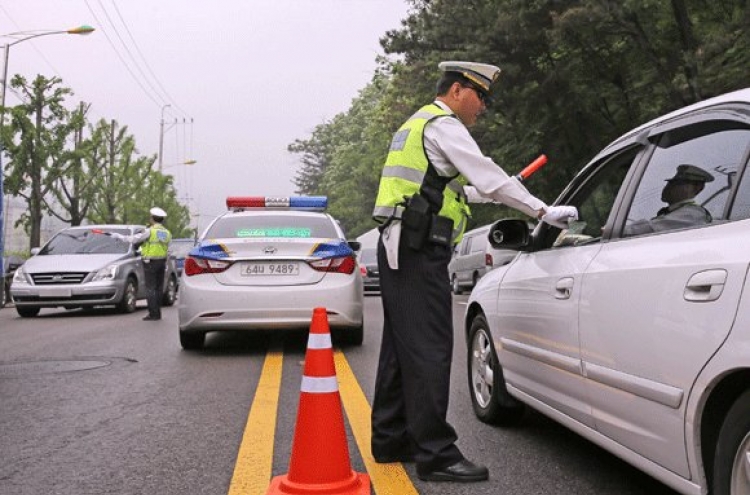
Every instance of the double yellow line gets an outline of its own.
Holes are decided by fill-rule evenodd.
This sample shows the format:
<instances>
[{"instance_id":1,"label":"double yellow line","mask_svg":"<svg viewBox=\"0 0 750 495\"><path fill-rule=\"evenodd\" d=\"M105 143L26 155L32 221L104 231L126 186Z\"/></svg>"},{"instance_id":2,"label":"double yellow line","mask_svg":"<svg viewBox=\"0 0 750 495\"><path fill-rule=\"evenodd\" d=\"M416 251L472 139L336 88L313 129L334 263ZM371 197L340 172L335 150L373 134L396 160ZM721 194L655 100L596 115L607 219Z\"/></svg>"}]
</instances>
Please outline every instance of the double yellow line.
<instances>
[{"instance_id":1,"label":"double yellow line","mask_svg":"<svg viewBox=\"0 0 750 495\"><path fill-rule=\"evenodd\" d=\"M266 356L253 403L250 410L229 489L228 495L266 495L271 479L275 428L283 362L283 351L273 347ZM370 406L347 360L341 351L335 350L334 356L340 395L356 442L375 491L376 495L419 495L401 464L376 464L370 452L371 427L370 422Z\"/></svg>"}]
</instances>

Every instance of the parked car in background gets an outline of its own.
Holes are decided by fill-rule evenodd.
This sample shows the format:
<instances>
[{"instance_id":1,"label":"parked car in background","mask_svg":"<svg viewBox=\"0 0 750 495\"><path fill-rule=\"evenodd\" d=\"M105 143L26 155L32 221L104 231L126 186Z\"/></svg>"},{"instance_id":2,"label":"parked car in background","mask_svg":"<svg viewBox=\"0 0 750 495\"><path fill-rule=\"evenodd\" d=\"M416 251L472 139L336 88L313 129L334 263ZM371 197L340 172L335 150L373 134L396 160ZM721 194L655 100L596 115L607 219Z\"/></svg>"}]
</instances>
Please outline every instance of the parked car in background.
<instances>
[{"instance_id":1,"label":"parked car in background","mask_svg":"<svg viewBox=\"0 0 750 495\"><path fill-rule=\"evenodd\" d=\"M379 271L377 257L377 248L363 248L358 254L358 258L360 269L363 279L363 287L366 292L379 292L380 290Z\"/></svg>"},{"instance_id":2,"label":"parked car in background","mask_svg":"<svg viewBox=\"0 0 750 495\"><path fill-rule=\"evenodd\" d=\"M3 267L4 271L2 285L0 285L0 308L4 307L11 299L10 296L10 285L15 272L25 261L22 257L15 255L10 255L3 258Z\"/></svg>"},{"instance_id":3,"label":"parked car in background","mask_svg":"<svg viewBox=\"0 0 750 495\"><path fill-rule=\"evenodd\" d=\"M454 249L453 255L448 267L450 283L454 294L461 294L465 289L469 290L473 288L482 276L495 267L505 265L518 253L514 250L502 249L496 249L489 243L488 236L491 225L487 225L466 232L461 240Z\"/></svg>"},{"instance_id":4,"label":"parked car in background","mask_svg":"<svg viewBox=\"0 0 750 495\"><path fill-rule=\"evenodd\" d=\"M146 298L145 278L142 259L135 244L104 234L113 233L129 236L147 227L140 225L89 225L66 228L57 233L42 248L32 250L32 255L15 273L11 287L11 292L18 314L23 317L35 317L42 308L61 307L68 309L99 306L115 306L123 313L135 312L137 300ZM163 305L170 306L174 304L178 287L178 279L173 262L168 262L164 286Z\"/></svg>"},{"instance_id":5,"label":"parked car in background","mask_svg":"<svg viewBox=\"0 0 750 495\"><path fill-rule=\"evenodd\" d=\"M521 420L524 406L531 406L684 494L741 495L750 493L750 191L750 88L700 102L659 118L622 135L593 158L564 190L556 203L578 207L579 218L563 230L541 223L531 233L523 220L501 220L490 229L498 247L518 250L518 254L508 265L493 270L479 281L468 301L465 316L469 385L474 411L482 421L510 424ZM673 204L674 187L692 191L691 198Z\"/></svg>"},{"instance_id":6,"label":"parked car in background","mask_svg":"<svg viewBox=\"0 0 750 495\"><path fill-rule=\"evenodd\" d=\"M183 272L184 262L187 255L196 245L197 243L196 239L192 238L177 238L171 240L169 247L170 256L173 256L175 267L179 278Z\"/></svg>"},{"instance_id":7,"label":"parked car in background","mask_svg":"<svg viewBox=\"0 0 750 495\"><path fill-rule=\"evenodd\" d=\"M309 328L314 308L323 306L327 311L330 328L335 339L360 346L363 340L363 285L355 254L360 248L360 242L347 240L337 221L324 211L327 204L326 197L293 197L289 198L235 197L227 199L228 212L214 220L205 231L197 247L191 251L185 261L178 307L179 336L182 347L189 350L203 348L207 332L234 330L246 331L298 329Z\"/></svg>"}]
</instances>

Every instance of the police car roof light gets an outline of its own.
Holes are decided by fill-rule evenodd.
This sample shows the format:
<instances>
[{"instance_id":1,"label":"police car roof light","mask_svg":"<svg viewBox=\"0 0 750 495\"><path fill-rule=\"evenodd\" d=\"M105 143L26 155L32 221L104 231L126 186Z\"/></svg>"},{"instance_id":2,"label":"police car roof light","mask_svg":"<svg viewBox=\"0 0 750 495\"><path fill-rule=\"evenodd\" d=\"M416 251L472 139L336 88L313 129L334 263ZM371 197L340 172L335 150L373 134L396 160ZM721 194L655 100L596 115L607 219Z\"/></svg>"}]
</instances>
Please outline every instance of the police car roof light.
<instances>
[{"instance_id":1,"label":"police car roof light","mask_svg":"<svg viewBox=\"0 0 750 495\"><path fill-rule=\"evenodd\" d=\"M305 196L283 197L256 197L227 197L226 202L227 208L235 211L239 211L249 208L261 208L298 209L314 211L322 211L326 209L327 205L327 196Z\"/></svg>"}]
</instances>

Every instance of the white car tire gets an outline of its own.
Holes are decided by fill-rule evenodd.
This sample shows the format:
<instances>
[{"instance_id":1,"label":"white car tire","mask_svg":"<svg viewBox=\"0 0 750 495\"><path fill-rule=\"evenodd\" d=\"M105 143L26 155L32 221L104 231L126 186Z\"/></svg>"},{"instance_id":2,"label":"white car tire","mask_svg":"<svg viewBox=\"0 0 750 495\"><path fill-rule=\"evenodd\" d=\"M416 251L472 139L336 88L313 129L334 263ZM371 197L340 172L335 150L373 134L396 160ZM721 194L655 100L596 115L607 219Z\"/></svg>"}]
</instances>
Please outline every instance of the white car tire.
<instances>
[{"instance_id":1,"label":"white car tire","mask_svg":"<svg viewBox=\"0 0 750 495\"><path fill-rule=\"evenodd\" d=\"M467 357L467 372L472 403L475 414L481 421L489 424L510 425L518 423L524 414L525 406L511 396L507 391L501 366L498 361L492 338L486 319L483 315L478 315L473 320L470 328Z\"/></svg>"},{"instance_id":2,"label":"white car tire","mask_svg":"<svg viewBox=\"0 0 750 495\"><path fill-rule=\"evenodd\" d=\"M750 442L750 389L739 396L727 414L719 434L716 451L713 462L712 495L724 495L750 493Z\"/></svg>"}]
</instances>

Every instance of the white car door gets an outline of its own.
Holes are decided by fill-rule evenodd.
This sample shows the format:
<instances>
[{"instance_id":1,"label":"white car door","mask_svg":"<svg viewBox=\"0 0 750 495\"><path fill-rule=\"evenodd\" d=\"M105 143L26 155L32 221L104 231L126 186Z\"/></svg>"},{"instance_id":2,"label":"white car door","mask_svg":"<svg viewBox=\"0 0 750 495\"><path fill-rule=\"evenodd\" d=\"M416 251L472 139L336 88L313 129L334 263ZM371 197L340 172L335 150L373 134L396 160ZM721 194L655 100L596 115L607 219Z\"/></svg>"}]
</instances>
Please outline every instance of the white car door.
<instances>
[{"instance_id":1,"label":"white car door","mask_svg":"<svg viewBox=\"0 0 750 495\"><path fill-rule=\"evenodd\" d=\"M593 427L592 417L586 396L579 351L578 332L578 305L582 274L601 246L597 245L551 249L538 252L520 254L507 270L499 290L498 307L498 320L494 326L501 331L498 353L509 391L526 394L583 423Z\"/></svg>"},{"instance_id":2,"label":"white car door","mask_svg":"<svg viewBox=\"0 0 750 495\"><path fill-rule=\"evenodd\" d=\"M686 478L690 478L685 446L687 397L699 372L726 337L732 325L747 270L747 236L737 223L727 223L727 202L738 170L750 148L750 130L737 128L716 131L723 126L712 123L703 134L693 120L689 133L679 128L649 137L657 144L633 196L632 206L621 214L624 230L665 206L659 198L666 179L673 175L677 166L688 163L700 166L714 177L693 201L710 211L712 222L686 229L659 231L616 239L605 244L583 276L579 319L582 362L597 430L606 436Z\"/></svg>"},{"instance_id":3,"label":"white car door","mask_svg":"<svg viewBox=\"0 0 750 495\"><path fill-rule=\"evenodd\" d=\"M594 427L581 360L579 341L579 307L583 275L602 247L601 241L602 229L611 213L614 202L622 187L622 183L640 149L633 147L590 168L579 177L574 191L566 198L578 207L581 216L589 221L575 224L563 232L543 224L534 231L537 238L531 251L522 253L510 264L500 286L497 311L498 319L494 324L501 334L498 350L508 388L511 393L524 394L590 427Z\"/></svg>"}]
</instances>

